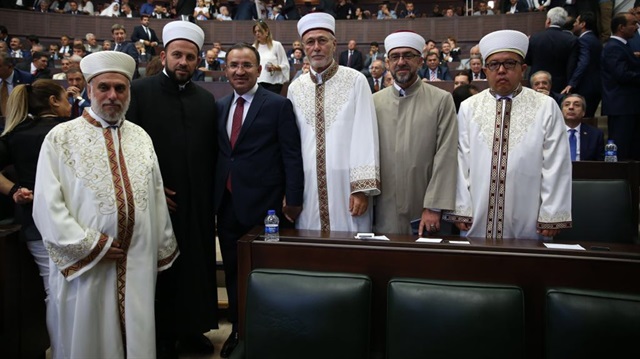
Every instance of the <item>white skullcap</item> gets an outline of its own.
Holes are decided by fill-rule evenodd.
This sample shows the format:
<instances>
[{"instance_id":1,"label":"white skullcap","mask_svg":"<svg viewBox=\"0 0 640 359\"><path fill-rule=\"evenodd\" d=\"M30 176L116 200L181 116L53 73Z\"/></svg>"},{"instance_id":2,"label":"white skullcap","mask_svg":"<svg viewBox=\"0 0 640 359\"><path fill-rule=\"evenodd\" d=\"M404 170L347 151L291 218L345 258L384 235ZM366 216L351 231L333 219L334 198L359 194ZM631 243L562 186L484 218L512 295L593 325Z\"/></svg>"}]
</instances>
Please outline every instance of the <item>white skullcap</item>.
<instances>
[{"instance_id":1,"label":"white skullcap","mask_svg":"<svg viewBox=\"0 0 640 359\"><path fill-rule=\"evenodd\" d=\"M393 48L403 47L407 47L412 48L421 53L425 45L425 39L420 35L412 31L405 30L401 30L390 34L386 37L384 42L385 50L388 54Z\"/></svg>"},{"instance_id":2,"label":"white skullcap","mask_svg":"<svg viewBox=\"0 0 640 359\"><path fill-rule=\"evenodd\" d=\"M322 29L330 31L331 33L335 35L335 19L332 15L322 12L314 12L316 13L311 13L304 16L299 20L297 24L298 32L301 38L307 32L314 29Z\"/></svg>"},{"instance_id":3,"label":"white skullcap","mask_svg":"<svg viewBox=\"0 0 640 359\"><path fill-rule=\"evenodd\" d=\"M484 62L491 55L498 52L512 52L518 54L524 58L527 53L529 41L527 36L521 32L513 30L499 30L485 35L480 41L479 46Z\"/></svg>"},{"instance_id":4,"label":"white skullcap","mask_svg":"<svg viewBox=\"0 0 640 359\"><path fill-rule=\"evenodd\" d=\"M203 47L205 36L204 31L196 24L186 21L174 21L164 25L162 37L165 49L171 41L180 39L189 41L193 43L198 47L198 51Z\"/></svg>"},{"instance_id":5,"label":"white skullcap","mask_svg":"<svg viewBox=\"0 0 640 359\"><path fill-rule=\"evenodd\" d=\"M129 55L125 53L116 51L99 51L86 56L80 61L80 68L86 81L89 82L94 77L101 74L111 72L119 73L127 77L131 81L136 68L135 60Z\"/></svg>"}]
</instances>

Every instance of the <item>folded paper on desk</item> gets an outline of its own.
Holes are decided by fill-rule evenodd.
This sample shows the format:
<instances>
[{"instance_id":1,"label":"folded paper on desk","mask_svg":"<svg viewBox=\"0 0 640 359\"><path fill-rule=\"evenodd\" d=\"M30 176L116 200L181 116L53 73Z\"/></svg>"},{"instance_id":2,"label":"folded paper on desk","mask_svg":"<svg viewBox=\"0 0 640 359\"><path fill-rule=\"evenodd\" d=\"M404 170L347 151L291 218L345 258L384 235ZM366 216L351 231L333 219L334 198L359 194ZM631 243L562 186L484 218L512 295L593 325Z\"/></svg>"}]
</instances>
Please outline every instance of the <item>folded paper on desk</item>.
<instances>
[{"instance_id":1,"label":"folded paper on desk","mask_svg":"<svg viewBox=\"0 0 640 359\"><path fill-rule=\"evenodd\" d=\"M369 240L385 240L389 241L389 238L384 235L381 235L377 236L373 233L357 233L355 237L356 239Z\"/></svg>"},{"instance_id":2,"label":"folded paper on desk","mask_svg":"<svg viewBox=\"0 0 640 359\"><path fill-rule=\"evenodd\" d=\"M581 250L585 250L585 248L578 244L568 244L548 243L544 243L544 244L547 248L556 249L562 249Z\"/></svg>"},{"instance_id":3,"label":"folded paper on desk","mask_svg":"<svg viewBox=\"0 0 640 359\"><path fill-rule=\"evenodd\" d=\"M417 242L422 243L441 243L443 239L439 238L419 238L415 241Z\"/></svg>"},{"instance_id":4,"label":"folded paper on desk","mask_svg":"<svg viewBox=\"0 0 640 359\"><path fill-rule=\"evenodd\" d=\"M471 243L467 240L449 240L449 243L452 244L469 244Z\"/></svg>"}]
</instances>

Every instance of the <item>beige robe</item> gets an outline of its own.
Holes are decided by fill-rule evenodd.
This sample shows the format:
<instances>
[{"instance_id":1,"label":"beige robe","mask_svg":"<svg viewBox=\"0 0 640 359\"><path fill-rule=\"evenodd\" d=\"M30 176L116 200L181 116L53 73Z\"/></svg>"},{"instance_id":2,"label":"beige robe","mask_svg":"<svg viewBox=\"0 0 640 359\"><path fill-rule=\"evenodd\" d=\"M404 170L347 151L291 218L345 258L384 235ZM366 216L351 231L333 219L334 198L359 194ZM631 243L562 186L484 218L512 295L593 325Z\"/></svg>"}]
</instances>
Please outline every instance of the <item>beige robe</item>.
<instances>
[{"instance_id":1,"label":"beige robe","mask_svg":"<svg viewBox=\"0 0 640 359\"><path fill-rule=\"evenodd\" d=\"M447 92L419 80L407 89L405 97L400 97L397 88L390 86L374 94L374 101L378 122L381 174L381 195L376 198L375 213L375 232L411 234L410 221L421 218L423 208L436 209L453 209L455 204L458 135L455 108L451 95Z\"/></svg>"}]
</instances>

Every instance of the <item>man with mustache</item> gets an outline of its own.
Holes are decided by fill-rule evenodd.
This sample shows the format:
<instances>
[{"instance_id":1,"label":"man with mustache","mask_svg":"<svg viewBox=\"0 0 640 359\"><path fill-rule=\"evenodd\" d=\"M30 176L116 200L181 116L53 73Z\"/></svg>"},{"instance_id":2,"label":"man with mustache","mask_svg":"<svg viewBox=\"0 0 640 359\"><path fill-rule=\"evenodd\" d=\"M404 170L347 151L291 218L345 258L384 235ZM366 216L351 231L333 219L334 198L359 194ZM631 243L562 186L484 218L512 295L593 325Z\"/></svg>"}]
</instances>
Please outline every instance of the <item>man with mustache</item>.
<instances>
[{"instance_id":1,"label":"man with mustache","mask_svg":"<svg viewBox=\"0 0 640 359\"><path fill-rule=\"evenodd\" d=\"M51 292L47 312L54 358L156 358L154 326L154 297L157 272L170 268L179 252L169 216L159 166L151 139L143 129L124 118L130 101L130 84L135 68L135 62L128 54L110 51L88 55L79 63L87 82L92 105L81 116L53 128L46 137L40 150L34 192L33 217L52 262L49 280Z\"/></svg>"},{"instance_id":2,"label":"man with mustache","mask_svg":"<svg viewBox=\"0 0 640 359\"><path fill-rule=\"evenodd\" d=\"M398 31L386 36L385 43L387 54L386 64L394 79L394 85L381 90L373 95L379 131L381 180L385 188L377 199L375 208L376 232L411 234L411 220L419 219L418 234L434 233L440 230L441 210L454 209L455 199L457 128L455 105L449 93L421 81L417 73L422 64L421 51L425 42L423 37L412 31Z\"/></svg>"},{"instance_id":3,"label":"man with mustache","mask_svg":"<svg viewBox=\"0 0 640 359\"><path fill-rule=\"evenodd\" d=\"M303 209L296 224L296 228L329 231L370 232L372 225L372 202L368 197L379 195L380 189L377 122L370 88L363 74L351 68L340 66L333 60L336 47L335 20L330 14L318 12L306 15L298 22L297 27L311 67L309 74L300 77L289 85L288 97L293 104L301 137L305 184Z\"/></svg>"},{"instance_id":4,"label":"man with mustache","mask_svg":"<svg viewBox=\"0 0 640 359\"><path fill-rule=\"evenodd\" d=\"M198 57L204 42L204 32L198 25L184 21L173 21L163 27L164 50L160 54L165 69L156 75L138 80L132 84L132 99L127 118L143 127L153 140L162 171L171 218L181 252L181 256L171 270L159 276L156 300L158 347L158 358L177 358L176 341L183 352L211 353L214 349L212 343L202 334L218 327L215 249L215 235L213 187L218 145L216 128L217 116L214 95L190 81L199 61Z\"/></svg>"},{"instance_id":5,"label":"man with mustache","mask_svg":"<svg viewBox=\"0 0 640 359\"><path fill-rule=\"evenodd\" d=\"M527 66L524 62L529 43L528 37L523 33L512 30L499 30L484 36L479 43L481 53L485 62L485 70L489 88L461 103L458 115L458 172L455 210L444 215L445 219L453 222L468 237L540 239L554 236L562 229L571 227L571 202L572 168L565 124L560 109L551 97L520 85Z\"/></svg>"}]
</instances>

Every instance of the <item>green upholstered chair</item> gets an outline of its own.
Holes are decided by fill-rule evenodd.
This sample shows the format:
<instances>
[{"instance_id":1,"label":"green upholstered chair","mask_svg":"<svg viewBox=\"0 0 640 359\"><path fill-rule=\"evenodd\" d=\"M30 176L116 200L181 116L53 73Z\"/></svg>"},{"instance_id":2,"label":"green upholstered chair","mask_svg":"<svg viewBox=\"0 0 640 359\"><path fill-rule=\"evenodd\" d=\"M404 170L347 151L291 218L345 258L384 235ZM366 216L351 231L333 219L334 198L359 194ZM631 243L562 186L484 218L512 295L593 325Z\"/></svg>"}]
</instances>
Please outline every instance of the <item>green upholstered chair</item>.
<instances>
[{"instance_id":1,"label":"green upholstered chair","mask_svg":"<svg viewBox=\"0 0 640 359\"><path fill-rule=\"evenodd\" d=\"M392 279L388 286L387 331L387 359L438 358L521 358L525 355L524 313L523 294L520 288L508 285L411 279Z\"/></svg>"},{"instance_id":2,"label":"green upholstered chair","mask_svg":"<svg viewBox=\"0 0 640 359\"><path fill-rule=\"evenodd\" d=\"M256 269L249 275L248 282L244 340L240 342L230 358L265 359L322 359L333 358L356 359L369 357L369 351L371 296L371 281L366 275L339 273L330 273L267 269Z\"/></svg>"},{"instance_id":3,"label":"green upholstered chair","mask_svg":"<svg viewBox=\"0 0 640 359\"><path fill-rule=\"evenodd\" d=\"M555 239L562 241L587 241L610 242L624 242L631 243L636 239L638 228L633 229L631 192L628 182L624 180L573 180L572 191L572 208L573 228L562 231Z\"/></svg>"},{"instance_id":4,"label":"green upholstered chair","mask_svg":"<svg viewBox=\"0 0 640 359\"><path fill-rule=\"evenodd\" d=\"M640 358L640 345L637 341L640 337L640 296L594 291L558 288L548 290L546 297L546 358L551 359L559 358L566 359L578 358L582 359L597 358ZM629 280L637 280L636 277Z\"/></svg>"}]
</instances>

